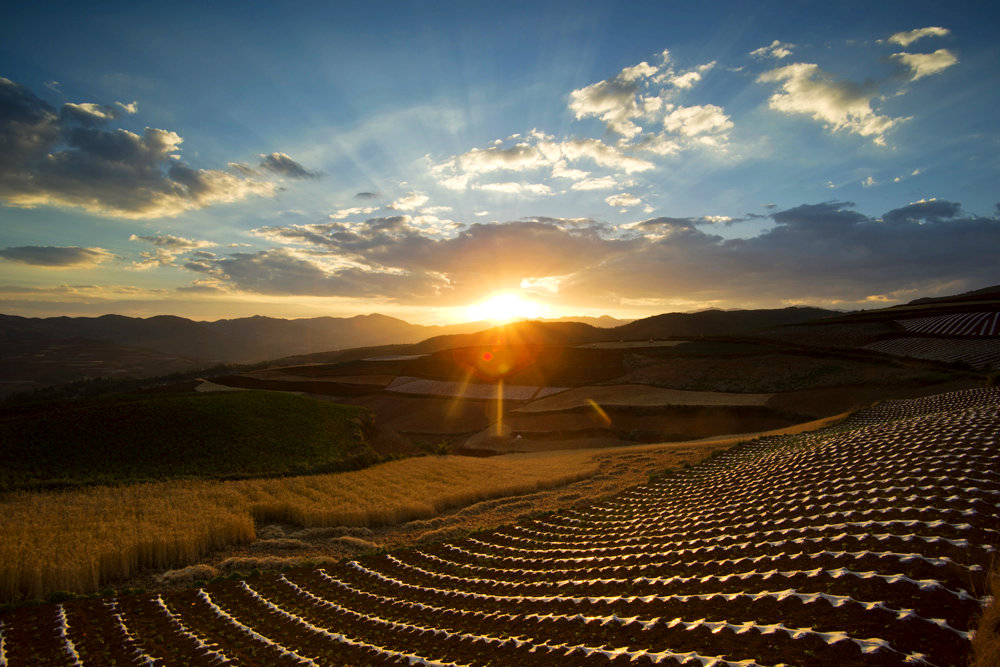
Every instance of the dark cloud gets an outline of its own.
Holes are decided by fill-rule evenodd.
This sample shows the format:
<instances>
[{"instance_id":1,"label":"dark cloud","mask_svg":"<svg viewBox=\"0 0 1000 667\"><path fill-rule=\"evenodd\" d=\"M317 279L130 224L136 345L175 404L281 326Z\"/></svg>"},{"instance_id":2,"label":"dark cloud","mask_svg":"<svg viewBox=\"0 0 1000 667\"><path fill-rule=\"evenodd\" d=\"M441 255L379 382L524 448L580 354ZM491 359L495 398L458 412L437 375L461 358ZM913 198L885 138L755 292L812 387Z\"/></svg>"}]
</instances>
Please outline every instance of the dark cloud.
<instances>
[{"instance_id":1,"label":"dark cloud","mask_svg":"<svg viewBox=\"0 0 1000 667\"><path fill-rule=\"evenodd\" d=\"M872 218L856 211L851 203L833 201L773 211L773 226L752 238L726 238L711 233L703 218L657 217L618 227L585 219L535 218L499 224L468 224L455 231L428 233L406 215L371 219L363 223L338 222L257 229L255 233L285 247L254 253L237 253L226 257L192 256L185 268L212 276L242 290L271 294L329 295L380 298L410 303L462 304L480 298L484 294L544 279L564 302L592 307L620 305L638 300L669 300L771 306L786 302L863 303L867 297L915 289L930 289L944 283L978 286L1000 282L994 250L1000 246L1000 219L962 216L959 204L943 201L918 202Z\"/></svg>"},{"instance_id":2,"label":"dark cloud","mask_svg":"<svg viewBox=\"0 0 1000 667\"><path fill-rule=\"evenodd\" d=\"M60 133L58 115L54 109L27 89L4 78L0 78L0 178L23 164L43 158L48 153L48 148L56 142Z\"/></svg>"},{"instance_id":3,"label":"dark cloud","mask_svg":"<svg viewBox=\"0 0 1000 667\"><path fill-rule=\"evenodd\" d=\"M413 225L409 215L370 219L361 225L346 223L329 223L257 230L262 236L275 240L324 248L332 254L372 267L399 269L428 276L448 275L453 287L476 285L479 290L493 284L494 289L517 287L523 277L561 275L567 274L606 258L609 252L617 252L630 242L603 239L597 227L564 228L561 222L520 221L501 224L473 224L466 227L454 237L436 238L427 235Z\"/></svg>"},{"instance_id":4,"label":"dark cloud","mask_svg":"<svg viewBox=\"0 0 1000 667\"><path fill-rule=\"evenodd\" d=\"M819 204L804 204L794 208L776 212L769 215L773 220L781 225L799 228L827 228L831 231L841 230L868 219L863 215L849 209L855 205L851 202L828 202Z\"/></svg>"},{"instance_id":5,"label":"dark cloud","mask_svg":"<svg viewBox=\"0 0 1000 667\"><path fill-rule=\"evenodd\" d=\"M289 178L302 179L312 179L320 177L320 173L307 170L300 164L294 160L287 154L278 152L274 152L268 155L261 155L261 160L259 166L263 169Z\"/></svg>"},{"instance_id":6,"label":"dark cloud","mask_svg":"<svg viewBox=\"0 0 1000 667\"><path fill-rule=\"evenodd\" d=\"M961 207L957 203L932 199L933 200L923 200L898 209L893 210L883 215L883 220L888 223L893 224L913 222L941 222L945 220L956 218L960 213Z\"/></svg>"},{"instance_id":7,"label":"dark cloud","mask_svg":"<svg viewBox=\"0 0 1000 667\"><path fill-rule=\"evenodd\" d=\"M378 198L380 194L372 192L359 192L355 194L355 198L364 200L368 200Z\"/></svg>"},{"instance_id":8,"label":"dark cloud","mask_svg":"<svg viewBox=\"0 0 1000 667\"><path fill-rule=\"evenodd\" d=\"M1000 247L1000 219L972 217L942 217L949 211L959 211L959 205L944 201L920 210L908 206L888 212L880 219L868 217L850 209L850 204L834 202L797 207L772 214L777 226L753 238L727 240L681 226L683 234L652 236L633 252L576 275L564 285L564 292L579 297L623 297L627 299L677 297L698 301L720 300L727 303L774 304L789 300L863 302L867 297L912 289L925 289L947 282L963 283L971 287L1000 282L1000 269L995 260L995 248ZM649 221L636 226L639 231L652 226ZM938 224L923 224L932 215Z\"/></svg>"},{"instance_id":9,"label":"dark cloud","mask_svg":"<svg viewBox=\"0 0 1000 667\"><path fill-rule=\"evenodd\" d=\"M181 137L170 131L147 127L141 135L122 129L107 129L108 121L116 119L120 113L113 107L90 103L66 104L58 111L23 86L0 77L0 200L19 206L51 205L80 207L94 213L129 218L167 217L220 202L231 202L253 195L271 195L275 191L272 184L224 171L192 169L177 161Z\"/></svg>"},{"instance_id":10,"label":"dark cloud","mask_svg":"<svg viewBox=\"0 0 1000 667\"><path fill-rule=\"evenodd\" d=\"M209 247L217 245L211 242L200 240L194 240L172 235L141 235L131 234L129 240L136 241L141 240L152 244L157 247L164 248L173 252L184 252L200 248Z\"/></svg>"},{"instance_id":11,"label":"dark cloud","mask_svg":"<svg viewBox=\"0 0 1000 667\"><path fill-rule=\"evenodd\" d=\"M0 258L31 265L55 268L81 267L94 266L111 258L112 254L100 248L37 246L23 246L0 249Z\"/></svg>"}]
</instances>

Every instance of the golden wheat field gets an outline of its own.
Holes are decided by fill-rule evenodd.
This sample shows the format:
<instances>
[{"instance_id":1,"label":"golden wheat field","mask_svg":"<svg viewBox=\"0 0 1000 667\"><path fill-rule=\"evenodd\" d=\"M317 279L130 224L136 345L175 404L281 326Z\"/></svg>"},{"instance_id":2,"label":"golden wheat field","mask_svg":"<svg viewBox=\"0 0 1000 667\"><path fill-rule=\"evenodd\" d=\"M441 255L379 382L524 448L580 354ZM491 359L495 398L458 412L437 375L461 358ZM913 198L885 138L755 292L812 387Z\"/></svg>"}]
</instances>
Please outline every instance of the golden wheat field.
<instances>
[{"instance_id":1,"label":"golden wheat field","mask_svg":"<svg viewBox=\"0 0 1000 667\"><path fill-rule=\"evenodd\" d=\"M541 457L528 455L488 459L447 456L398 460L358 471L315 476L221 482L183 481L56 492L17 492L0 499L0 600L38 598L60 590L82 593L98 590L103 584L132 575L143 567L163 568L191 563L212 549L255 539L255 521L282 521L307 526L377 526L433 516L442 510L486 499L564 484L592 475L598 467L587 452L564 452Z\"/></svg>"}]
</instances>

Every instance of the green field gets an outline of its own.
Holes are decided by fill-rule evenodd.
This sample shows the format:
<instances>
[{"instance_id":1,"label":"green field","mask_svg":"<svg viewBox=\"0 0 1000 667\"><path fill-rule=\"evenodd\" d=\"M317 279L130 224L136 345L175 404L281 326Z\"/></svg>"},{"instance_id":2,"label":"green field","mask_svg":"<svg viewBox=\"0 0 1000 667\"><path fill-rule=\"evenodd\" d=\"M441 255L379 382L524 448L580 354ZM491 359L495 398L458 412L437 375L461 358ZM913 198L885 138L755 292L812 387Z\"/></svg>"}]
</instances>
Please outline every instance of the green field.
<instances>
[{"instance_id":1,"label":"green field","mask_svg":"<svg viewBox=\"0 0 1000 667\"><path fill-rule=\"evenodd\" d=\"M362 408L345 406L285 393L247 391L234 393L121 395L82 401L63 401L9 408L0 413L0 491L102 484L119 484L185 478L239 478L340 471L364 466L379 459L364 441L372 425L372 413Z\"/></svg>"}]
</instances>

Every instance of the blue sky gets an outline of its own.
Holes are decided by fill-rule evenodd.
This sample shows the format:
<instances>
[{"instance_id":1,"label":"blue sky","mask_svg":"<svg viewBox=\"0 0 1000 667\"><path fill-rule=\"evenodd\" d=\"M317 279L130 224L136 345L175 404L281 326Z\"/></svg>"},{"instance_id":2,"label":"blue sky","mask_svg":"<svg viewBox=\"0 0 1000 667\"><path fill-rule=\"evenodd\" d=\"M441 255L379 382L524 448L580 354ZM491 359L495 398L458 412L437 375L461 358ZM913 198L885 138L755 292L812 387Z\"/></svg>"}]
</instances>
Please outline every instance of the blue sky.
<instances>
[{"instance_id":1,"label":"blue sky","mask_svg":"<svg viewBox=\"0 0 1000 667\"><path fill-rule=\"evenodd\" d=\"M462 320L493 294L532 315L609 314L627 318L678 310L807 304L845 309L873 307L999 283L1000 51L995 38L1000 10L986 2L576 3L366 2L98 3L14 3L0 29L0 312L23 315L174 314L207 320L256 314L293 317L381 312L421 323Z\"/></svg>"}]
</instances>

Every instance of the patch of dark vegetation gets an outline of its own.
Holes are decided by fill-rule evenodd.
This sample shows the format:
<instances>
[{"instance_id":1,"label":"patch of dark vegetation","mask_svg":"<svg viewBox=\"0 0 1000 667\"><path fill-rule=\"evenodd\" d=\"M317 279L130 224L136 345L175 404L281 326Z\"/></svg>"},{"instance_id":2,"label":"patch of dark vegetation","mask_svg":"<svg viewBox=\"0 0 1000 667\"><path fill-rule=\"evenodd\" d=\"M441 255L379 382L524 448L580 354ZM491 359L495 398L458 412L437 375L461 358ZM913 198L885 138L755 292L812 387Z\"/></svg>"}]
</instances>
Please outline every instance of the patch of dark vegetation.
<instances>
[{"instance_id":1,"label":"patch of dark vegetation","mask_svg":"<svg viewBox=\"0 0 1000 667\"><path fill-rule=\"evenodd\" d=\"M373 416L368 410L285 393L267 392L225 392L205 394L129 394L71 401L55 401L6 406L0 413L0 491L19 489L62 488L99 484L119 484L187 478L231 479L335 472L363 468L382 459L366 442L374 430Z\"/></svg>"},{"instance_id":2,"label":"patch of dark vegetation","mask_svg":"<svg viewBox=\"0 0 1000 667\"><path fill-rule=\"evenodd\" d=\"M174 393L193 389L197 379L203 377L224 375L251 370L257 366L221 364L210 367L153 377L135 378L131 377L125 378L100 377L83 379L6 396L0 404L0 410L7 406L41 403L70 399L84 399L107 395L140 392L161 392L166 391Z\"/></svg>"},{"instance_id":3,"label":"patch of dark vegetation","mask_svg":"<svg viewBox=\"0 0 1000 667\"><path fill-rule=\"evenodd\" d=\"M302 392L312 394L331 396L362 396L380 391L381 387L375 385L342 383L326 381L303 379L299 381L287 380L271 380L252 377L245 375L227 375L219 377L213 377L212 381L229 387L270 391Z\"/></svg>"}]
</instances>

